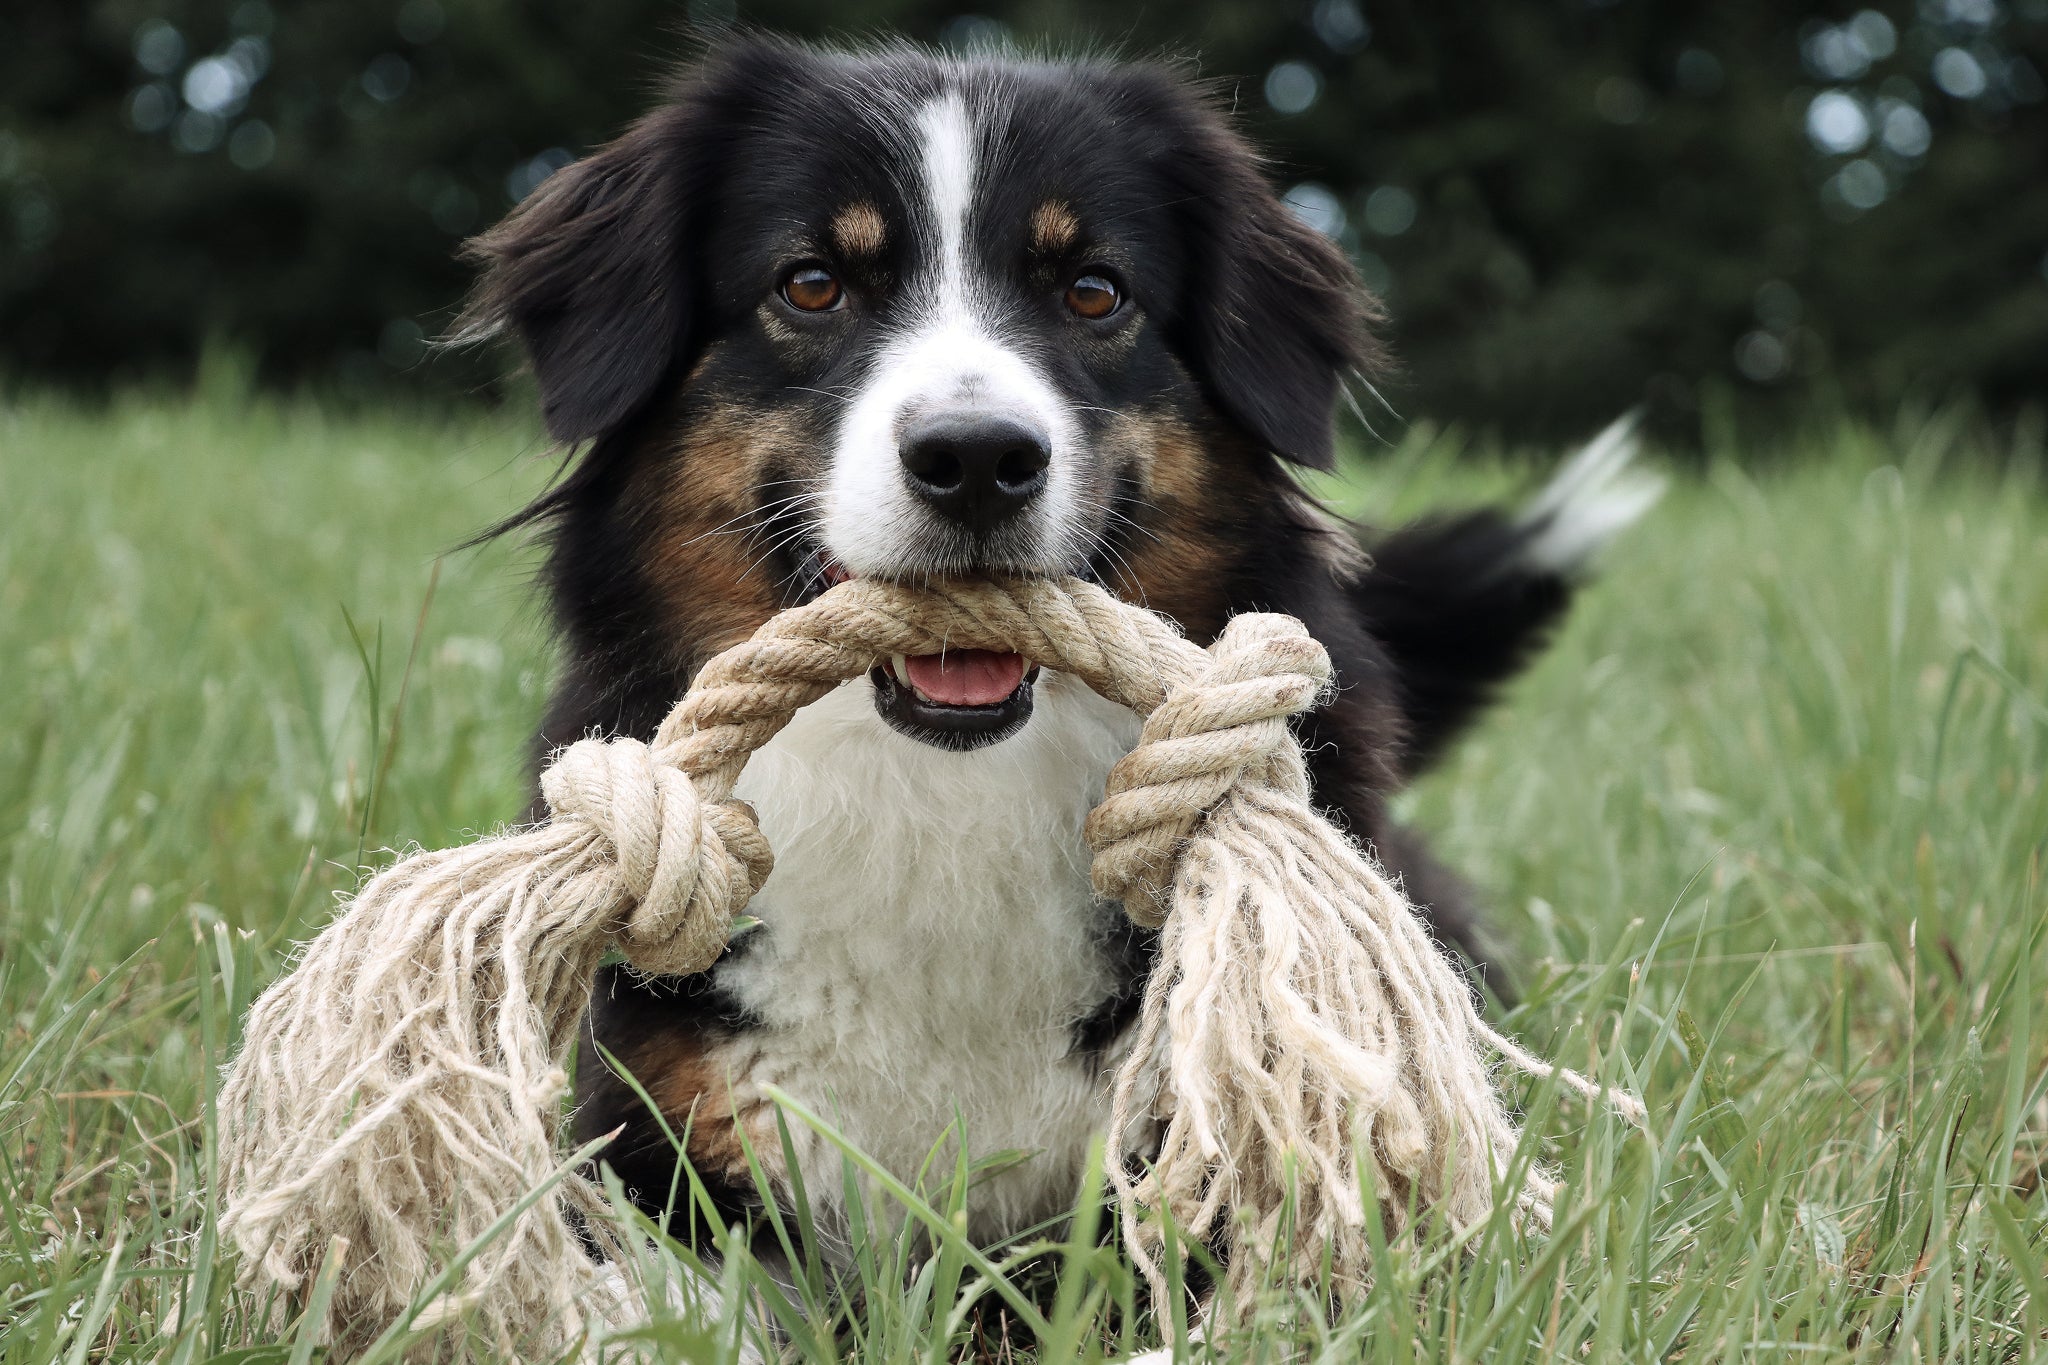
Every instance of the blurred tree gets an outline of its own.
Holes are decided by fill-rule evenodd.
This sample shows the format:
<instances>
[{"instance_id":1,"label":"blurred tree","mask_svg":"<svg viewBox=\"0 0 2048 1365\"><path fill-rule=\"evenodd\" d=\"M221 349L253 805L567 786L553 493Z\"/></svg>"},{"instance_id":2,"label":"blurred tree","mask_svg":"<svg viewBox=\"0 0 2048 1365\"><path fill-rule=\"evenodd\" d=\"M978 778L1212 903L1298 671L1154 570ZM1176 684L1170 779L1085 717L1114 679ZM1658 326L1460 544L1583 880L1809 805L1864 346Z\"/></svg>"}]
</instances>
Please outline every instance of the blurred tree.
<instances>
[{"instance_id":1,"label":"blurred tree","mask_svg":"<svg viewBox=\"0 0 2048 1365\"><path fill-rule=\"evenodd\" d=\"M1915 6L1705 0L1180 0L988 0L979 13L928 0L695 0L279 0L11 0L0 23L0 367L85 381L188 370L208 337L250 346L269 380L471 388L491 383L489 358L423 355L467 283L453 251L558 166L611 134L648 102L691 27L744 21L817 37L888 31L961 48L1011 40L1197 58L1265 145L1297 211L1341 239L1391 305L1403 373L1388 396L1403 414L1472 420L1530 437L1578 433L1639 400L1681 429L1716 388L1765 413L1820 395L1882 410L1904 394L1970 392L1999 408L2041 398L2048 367L2048 0L1919 0Z\"/></svg>"}]
</instances>

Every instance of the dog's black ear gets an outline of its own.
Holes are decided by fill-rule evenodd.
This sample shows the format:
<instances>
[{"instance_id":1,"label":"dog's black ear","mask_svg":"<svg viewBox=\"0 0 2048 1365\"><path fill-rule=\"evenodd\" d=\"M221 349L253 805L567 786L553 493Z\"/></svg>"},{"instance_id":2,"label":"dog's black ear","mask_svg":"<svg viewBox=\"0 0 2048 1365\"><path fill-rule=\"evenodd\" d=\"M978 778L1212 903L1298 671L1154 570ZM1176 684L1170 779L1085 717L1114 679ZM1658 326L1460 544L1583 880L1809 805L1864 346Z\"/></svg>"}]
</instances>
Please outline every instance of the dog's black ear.
<instances>
[{"instance_id":1,"label":"dog's black ear","mask_svg":"<svg viewBox=\"0 0 2048 1365\"><path fill-rule=\"evenodd\" d=\"M1333 417L1341 386L1353 372L1370 375L1382 362L1369 328L1381 319L1378 307L1337 245L1301 220L1276 196L1256 152L1206 94L1170 72L1153 68L1145 73L1154 117L1168 121L1160 162L1181 216L1190 253L1173 324L1177 349L1221 411L1271 452L1299 464L1328 469L1333 462Z\"/></svg>"},{"instance_id":2,"label":"dog's black ear","mask_svg":"<svg viewBox=\"0 0 2048 1365\"><path fill-rule=\"evenodd\" d=\"M466 255L484 270L462 319L462 334L475 337L509 330L520 339L538 384L546 427L556 439L567 444L597 438L628 419L654 392L686 348L693 289L684 251L695 161L699 155L692 109L680 102L649 115L612 143L552 175L500 224L468 243Z\"/></svg>"},{"instance_id":3,"label":"dog's black ear","mask_svg":"<svg viewBox=\"0 0 2048 1365\"><path fill-rule=\"evenodd\" d=\"M1330 240L1299 221L1262 181L1245 189L1238 210L1227 210L1219 230L1212 288L1195 297L1193 341L1211 391L1224 410L1275 454L1318 470L1332 467L1334 411L1341 385L1353 371L1365 372L1376 364L1367 330L1368 297L1348 261Z\"/></svg>"}]
</instances>

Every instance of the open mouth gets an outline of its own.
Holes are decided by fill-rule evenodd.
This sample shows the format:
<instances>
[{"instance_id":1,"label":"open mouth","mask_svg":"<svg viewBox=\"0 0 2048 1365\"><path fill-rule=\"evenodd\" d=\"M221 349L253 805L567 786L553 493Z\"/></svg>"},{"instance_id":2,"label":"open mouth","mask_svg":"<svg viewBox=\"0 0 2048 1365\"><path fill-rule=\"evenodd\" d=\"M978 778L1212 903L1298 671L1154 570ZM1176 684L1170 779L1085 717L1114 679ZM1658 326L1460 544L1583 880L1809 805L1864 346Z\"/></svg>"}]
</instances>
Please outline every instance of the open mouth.
<instances>
[{"instance_id":1,"label":"open mouth","mask_svg":"<svg viewBox=\"0 0 2048 1365\"><path fill-rule=\"evenodd\" d=\"M941 748L964 752L994 744L1018 732L1030 719L1034 706L1033 690L1041 670L1020 654L977 649L958 649L930 655L890 657L869 671L877 710L886 723L907 737ZM820 554L813 573L819 592L852 576L832 560Z\"/></svg>"}]
</instances>

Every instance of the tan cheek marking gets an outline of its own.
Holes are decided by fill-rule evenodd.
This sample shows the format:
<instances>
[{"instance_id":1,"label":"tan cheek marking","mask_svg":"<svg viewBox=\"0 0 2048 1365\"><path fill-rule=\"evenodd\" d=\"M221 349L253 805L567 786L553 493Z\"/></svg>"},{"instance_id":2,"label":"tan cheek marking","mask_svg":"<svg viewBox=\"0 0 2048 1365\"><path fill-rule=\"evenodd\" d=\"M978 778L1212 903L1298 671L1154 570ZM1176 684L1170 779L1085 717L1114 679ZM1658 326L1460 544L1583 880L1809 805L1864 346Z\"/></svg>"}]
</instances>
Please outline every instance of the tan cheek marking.
<instances>
[{"instance_id":1,"label":"tan cheek marking","mask_svg":"<svg viewBox=\"0 0 2048 1365\"><path fill-rule=\"evenodd\" d=\"M1068 205L1056 200L1050 200L1040 204L1034 211L1030 221L1031 246L1036 250L1047 255L1061 255L1072 249L1080 238L1080 223Z\"/></svg>"},{"instance_id":2,"label":"tan cheek marking","mask_svg":"<svg viewBox=\"0 0 2048 1365\"><path fill-rule=\"evenodd\" d=\"M714 410L693 419L673 454L642 466L628 495L629 504L655 519L645 571L660 609L675 659L693 669L714 654L748 638L782 606L774 566L762 561L768 549L766 518L758 515L761 487L772 465L802 476L807 445L789 418L732 408Z\"/></svg>"},{"instance_id":3,"label":"tan cheek marking","mask_svg":"<svg viewBox=\"0 0 2048 1365\"><path fill-rule=\"evenodd\" d=\"M1134 452L1143 505L1133 513L1142 530L1127 537L1122 551L1126 566L1114 566L1110 585L1121 597L1145 603L1175 619L1192 638L1205 642L1219 632L1229 612L1224 579L1244 548L1232 534L1229 510L1259 495L1226 450L1178 418L1144 414L1120 418L1113 441Z\"/></svg>"},{"instance_id":4,"label":"tan cheek marking","mask_svg":"<svg viewBox=\"0 0 2048 1365\"><path fill-rule=\"evenodd\" d=\"M878 258L886 248L887 240L886 224L878 209L865 202L850 205L838 212L830 222L830 233L835 244L845 256L857 258Z\"/></svg>"}]
</instances>

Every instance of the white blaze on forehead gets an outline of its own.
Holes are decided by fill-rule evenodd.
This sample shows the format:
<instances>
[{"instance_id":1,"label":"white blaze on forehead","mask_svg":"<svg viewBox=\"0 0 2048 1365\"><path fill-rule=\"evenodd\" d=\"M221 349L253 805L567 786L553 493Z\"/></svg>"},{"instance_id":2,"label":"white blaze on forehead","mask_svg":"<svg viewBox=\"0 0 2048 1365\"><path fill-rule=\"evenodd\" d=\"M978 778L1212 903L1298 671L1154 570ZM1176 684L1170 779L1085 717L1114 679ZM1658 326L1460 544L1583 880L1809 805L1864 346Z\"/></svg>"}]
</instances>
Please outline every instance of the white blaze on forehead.
<instances>
[{"instance_id":1,"label":"white blaze on forehead","mask_svg":"<svg viewBox=\"0 0 2048 1365\"><path fill-rule=\"evenodd\" d=\"M937 268L935 312L963 305L968 281L966 267L966 227L973 200L977 167L975 130L964 102L957 93L950 93L922 107L918 116L924 196L934 240L932 255Z\"/></svg>"},{"instance_id":2,"label":"white blaze on forehead","mask_svg":"<svg viewBox=\"0 0 2048 1365\"><path fill-rule=\"evenodd\" d=\"M905 189L922 258L896 303L905 321L882 347L845 410L834 450L822 530L833 556L855 574L888 576L932 570L935 543L949 537L945 525L908 490L899 460L899 441L909 419L940 410L1008 419L1046 433L1052 456L1045 492L1019 522L1037 549L1001 567L1058 570L1075 565L1077 425L1067 403L1029 356L1004 331L998 292L973 256L970 231L984 148L973 109L958 91L949 91L920 106L909 121L915 142L914 183Z\"/></svg>"}]
</instances>

